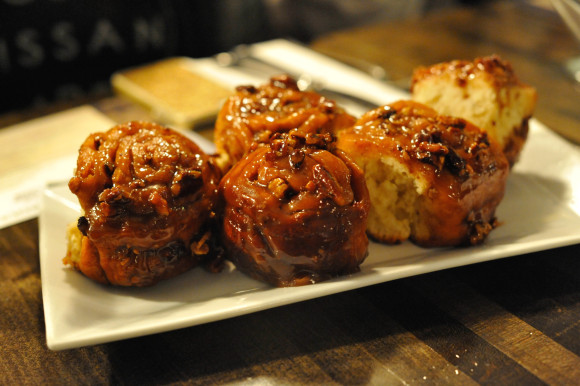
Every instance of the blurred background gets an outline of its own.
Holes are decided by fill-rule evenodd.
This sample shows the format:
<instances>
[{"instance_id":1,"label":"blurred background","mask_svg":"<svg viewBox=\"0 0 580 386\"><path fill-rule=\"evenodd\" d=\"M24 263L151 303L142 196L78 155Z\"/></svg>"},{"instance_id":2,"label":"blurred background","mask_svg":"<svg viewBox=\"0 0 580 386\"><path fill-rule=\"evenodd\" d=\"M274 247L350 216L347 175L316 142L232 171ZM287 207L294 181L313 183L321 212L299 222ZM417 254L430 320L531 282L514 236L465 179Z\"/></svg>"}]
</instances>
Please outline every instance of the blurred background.
<instances>
[{"instance_id":1,"label":"blurred background","mask_svg":"<svg viewBox=\"0 0 580 386\"><path fill-rule=\"evenodd\" d=\"M199 1L177 0L0 0L0 113L72 100L79 100L107 96L110 92L109 78L113 71L172 56L204 57L228 50L240 43L251 43L279 37L289 38L306 43L320 35L334 30L382 21L419 17L428 12L458 4L467 5L478 1L472 0L209 0Z\"/></svg>"}]
</instances>

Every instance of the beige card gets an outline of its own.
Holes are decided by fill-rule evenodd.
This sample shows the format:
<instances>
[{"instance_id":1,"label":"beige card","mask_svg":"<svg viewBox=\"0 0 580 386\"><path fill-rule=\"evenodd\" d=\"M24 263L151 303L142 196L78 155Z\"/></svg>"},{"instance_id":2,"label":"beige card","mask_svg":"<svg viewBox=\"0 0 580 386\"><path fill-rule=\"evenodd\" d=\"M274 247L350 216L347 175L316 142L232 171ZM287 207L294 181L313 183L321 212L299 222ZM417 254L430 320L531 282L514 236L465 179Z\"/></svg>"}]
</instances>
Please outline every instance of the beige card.
<instances>
[{"instance_id":1,"label":"beige card","mask_svg":"<svg viewBox=\"0 0 580 386\"><path fill-rule=\"evenodd\" d=\"M214 119L225 99L232 94L232 90L196 72L191 59L179 57L168 59L142 66L118 72L112 76L111 82L115 91L148 109L156 121L160 123L185 128L191 128Z\"/></svg>"},{"instance_id":2,"label":"beige card","mask_svg":"<svg viewBox=\"0 0 580 386\"><path fill-rule=\"evenodd\" d=\"M66 182L72 175L75 166L79 147L89 134L98 131L104 131L114 126L114 122L91 106L80 107L8 127L0 129L0 199L0 229L38 216L41 194L46 184L53 181Z\"/></svg>"}]
</instances>

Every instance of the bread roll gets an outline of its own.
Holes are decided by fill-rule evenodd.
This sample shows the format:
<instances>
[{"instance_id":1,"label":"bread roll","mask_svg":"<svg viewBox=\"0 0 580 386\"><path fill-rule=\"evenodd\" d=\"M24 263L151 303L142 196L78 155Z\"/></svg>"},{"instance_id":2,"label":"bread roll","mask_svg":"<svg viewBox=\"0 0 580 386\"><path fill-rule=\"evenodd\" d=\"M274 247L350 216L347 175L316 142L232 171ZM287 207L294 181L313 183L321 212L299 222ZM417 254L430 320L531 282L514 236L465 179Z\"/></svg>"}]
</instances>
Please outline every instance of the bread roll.
<instances>
[{"instance_id":1,"label":"bread roll","mask_svg":"<svg viewBox=\"0 0 580 386\"><path fill-rule=\"evenodd\" d=\"M178 133L155 124L142 122L131 122L89 136L80 148L75 174L69 182L69 188L78 198L84 213L79 219L78 224L68 228L68 251L64 261L90 278L104 284L127 286L148 286L181 273L195 266L209 255L210 219L215 216L214 212L220 175L212 160L192 141Z\"/></svg>"},{"instance_id":2,"label":"bread roll","mask_svg":"<svg viewBox=\"0 0 580 386\"><path fill-rule=\"evenodd\" d=\"M288 76L282 75L271 79L269 83L259 87L249 86L241 86L236 89L236 93L227 100L217 117L214 136L217 150L221 156L222 164L225 169L241 159L254 143L268 143L270 136L275 133L287 132L293 129L297 129L304 133L332 133L342 128L348 127L354 123L355 118L348 114L333 101L326 98L315 92L299 90L295 80Z\"/></svg>"},{"instance_id":3,"label":"bread roll","mask_svg":"<svg viewBox=\"0 0 580 386\"><path fill-rule=\"evenodd\" d=\"M352 128L342 131L336 146L348 153L363 170L371 201L368 228L368 233L376 240L387 243L398 243L408 239L424 247L467 245L480 244L495 225L494 213L503 196L509 169L507 159L496 142L476 126L462 119L438 115L433 109L413 101L400 101L370 111L360 118Z\"/></svg>"},{"instance_id":4,"label":"bread roll","mask_svg":"<svg viewBox=\"0 0 580 386\"><path fill-rule=\"evenodd\" d=\"M516 162L526 140L528 131L528 122L534 111L537 98L537 94L535 89L519 81L510 64L496 56L490 56L469 61L457 60L415 69L412 80L412 99L434 108L438 113L467 119L484 130L499 143L511 165Z\"/></svg>"},{"instance_id":5,"label":"bread roll","mask_svg":"<svg viewBox=\"0 0 580 386\"><path fill-rule=\"evenodd\" d=\"M336 276L356 272L367 255L368 239L365 232L370 203L362 172L342 151L328 149L321 138L314 135L301 136L299 132L278 134L267 146L259 147L242 158L224 177L219 186L220 197L223 201L223 228L222 241L228 257L241 271L257 279L282 287L303 285L321 281Z\"/></svg>"}]
</instances>

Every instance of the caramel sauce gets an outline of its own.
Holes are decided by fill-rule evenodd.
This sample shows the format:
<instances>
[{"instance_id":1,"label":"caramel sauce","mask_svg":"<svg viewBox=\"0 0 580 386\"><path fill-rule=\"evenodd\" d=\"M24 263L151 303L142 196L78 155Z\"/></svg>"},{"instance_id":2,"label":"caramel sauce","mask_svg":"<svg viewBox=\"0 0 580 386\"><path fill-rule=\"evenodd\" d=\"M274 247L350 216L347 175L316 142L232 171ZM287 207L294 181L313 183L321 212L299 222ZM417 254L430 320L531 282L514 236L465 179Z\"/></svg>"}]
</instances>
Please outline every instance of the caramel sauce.
<instances>
[{"instance_id":1,"label":"caramel sauce","mask_svg":"<svg viewBox=\"0 0 580 386\"><path fill-rule=\"evenodd\" d=\"M174 131L151 123L132 122L125 125L116 126L105 133L96 133L89 136L80 148L75 175L69 182L69 188L77 196L85 214L79 221L79 228L96 250L95 255L109 283L120 285L150 285L195 266L202 257L191 253L190 245L206 231L208 218L213 214L219 179L219 173L209 157L192 141Z\"/></svg>"},{"instance_id":2,"label":"caramel sauce","mask_svg":"<svg viewBox=\"0 0 580 386\"><path fill-rule=\"evenodd\" d=\"M236 89L236 93L226 101L217 118L215 128L215 141L218 152L228 154L232 163L238 162L254 143L267 143L272 134L298 129L304 132L325 132L330 133L353 124L355 119L332 101L315 92L299 90L295 80L288 76L284 75L272 78L268 84L259 87L249 86L241 86Z\"/></svg>"},{"instance_id":3,"label":"caramel sauce","mask_svg":"<svg viewBox=\"0 0 580 386\"><path fill-rule=\"evenodd\" d=\"M429 237L420 239L410 236L418 244L424 246L443 246L481 243L495 223L494 211L504 195L505 184L509 171L509 164L498 144L479 128L462 119L439 115L431 108L413 101L399 101L368 112L359 119L354 126L341 132L336 146L347 152L360 164L367 162L379 162L382 157L395 159L424 190L418 198L415 210L421 213L420 220L425 228L429 229Z\"/></svg>"},{"instance_id":4,"label":"caramel sauce","mask_svg":"<svg viewBox=\"0 0 580 386\"><path fill-rule=\"evenodd\" d=\"M356 272L367 254L366 220L370 203L362 172L346 155L339 151L330 152L324 145L307 146L301 141L296 145L283 145L294 139L286 137L271 142L269 146L262 146L247 155L228 172L220 184L219 192L224 205L222 241L230 259L235 263L238 268L256 278L278 286L296 286L324 280L337 275Z\"/></svg>"},{"instance_id":5,"label":"caramel sauce","mask_svg":"<svg viewBox=\"0 0 580 386\"><path fill-rule=\"evenodd\" d=\"M471 190L469 180L494 172L497 168L497 150L490 145L490 140L485 132L462 119L439 115L432 109L422 104L411 101L399 101L370 111L358 120L352 131L365 138L371 146L376 146L376 150L381 154L394 154L413 172L420 172L426 176L433 174L431 184L442 188L446 195L460 199Z\"/></svg>"}]
</instances>

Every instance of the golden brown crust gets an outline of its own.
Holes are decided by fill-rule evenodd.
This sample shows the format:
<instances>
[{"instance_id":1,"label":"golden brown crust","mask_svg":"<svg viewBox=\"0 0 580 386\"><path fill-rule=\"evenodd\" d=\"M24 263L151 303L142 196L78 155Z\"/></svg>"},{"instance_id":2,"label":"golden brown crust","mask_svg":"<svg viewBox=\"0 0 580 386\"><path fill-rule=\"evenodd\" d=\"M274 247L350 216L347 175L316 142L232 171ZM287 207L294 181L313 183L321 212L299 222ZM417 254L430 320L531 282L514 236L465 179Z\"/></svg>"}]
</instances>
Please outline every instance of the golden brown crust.
<instances>
[{"instance_id":1,"label":"golden brown crust","mask_svg":"<svg viewBox=\"0 0 580 386\"><path fill-rule=\"evenodd\" d=\"M414 71L411 82L411 91L416 83L432 76L440 76L443 74L451 75L459 86L464 87L470 79L476 76L484 76L488 78L493 86L498 90L504 87L516 86L521 84L510 63L501 59L497 54L486 57L477 58L472 61L462 60L455 60L448 62L440 63L427 67L423 66L419 67Z\"/></svg>"},{"instance_id":2,"label":"golden brown crust","mask_svg":"<svg viewBox=\"0 0 580 386\"><path fill-rule=\"evenodd\" d=\"M248 154L229 171L221 182L219 192L224 204L222 241L228 256L240 270L257 279L279 286L296 286L321 281L338 275L356 272L367 254L368 239L365 233L367 214L370 203L362 171L341 151L328 151L325 145L319 146L313 140L286 134L281 134L271 141L270 146L262 146Z\"/></svg>"},{"instance_id":3,"label":"golden brown crust","mask_svg":"<svg viewBox=\"0 0 580 386\"><path fill-rule=\"evenodd\" d=\"M528 122L533 113L537 99L536 90L520 81L516 75L510 63L495 55L478 58L472 61L458 60L417 68L413 73L411 90L413 99L430 106L441 114L465 118L484 130L499 143L512 166L517 161L527 138Z\"/></svg>"},{"instance_id":4,"label":"golden brown crust","mask_svg":"<svg viewBox=\"0 0 580 386\"><path fill-rule=\"evenodd\" d=\"M349 154L365 171L372 202L370 219L388 215L380 212L381 202L386 195L381 191L382 181L373 181L375 168L390 168L399 180L393 200L411 200L391 207L389 215L409 223L409 229L400 233L386 232L377 224L369 222L369 234L379 240L390 243L403 241L408 237L418 244L424 246L443 246L481 243L495 224L494 212L502 197L508 172L508 162L496 143L487 134L465 120L439 115L431 108L413 101L400 101L372 110L359 119L354 127L341 133L337 146ZM408 181L405 186L400 180Z\"/></svg>"},{"instance_id":5,"label":"golden brown crust","mask_svg":"<svg viewBox=\"0 0 580 386\"><path fill-rule=\"evenodd\" d=\"M212 161L195 143L178 133L155 124L142 122L131 122L111 128L108 132L91 134L81 146L75 174L69 183L70 190L77 196L85 214L79 220L78 227L83 234L80 260L73 265L86 275L97 281L126 286L146 286L176 275L195 266L203 257L192 252L191 245L208 233L207 222L213 214L220 174Z\"/></svg>"},{"instance_id":6,"label":"golden brown crust","mask_svg":"<svg viewBox=\"0 0 580 386\"><path fill-rule=\"evenodd\" d=\"M249 86L241 86L236 89L236 93L227 100L218 115L215 126L215 141L218 152L228 157L230 164L239 161L255 142L260 143L267 143L271 134L279 132L285 132L295 129L305 132L333 132L354 124L355 118L348 114L333 101L329 100L317 93L309 91L299 91L295 80L285 75L272 78L268 84L259 87Z\"/></svg>"}]
</instances>

